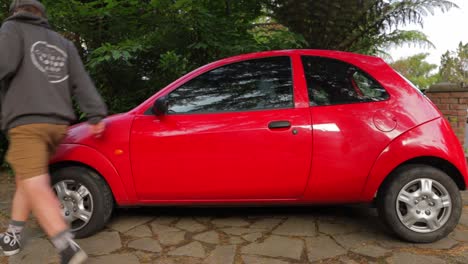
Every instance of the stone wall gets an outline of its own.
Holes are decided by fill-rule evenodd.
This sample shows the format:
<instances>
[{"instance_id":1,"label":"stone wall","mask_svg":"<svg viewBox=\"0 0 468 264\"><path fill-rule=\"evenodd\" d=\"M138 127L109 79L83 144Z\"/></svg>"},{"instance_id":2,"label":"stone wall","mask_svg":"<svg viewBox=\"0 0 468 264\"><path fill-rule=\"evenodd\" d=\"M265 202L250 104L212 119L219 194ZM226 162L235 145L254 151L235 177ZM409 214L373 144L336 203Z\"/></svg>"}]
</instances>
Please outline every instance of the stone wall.
<instances>
[{"instance_id":1,"label":"stone wall","mask_svg":"<svg viewBox=\"0 0 468 264\"><path fill-rule=\"evenodd\" d=\"M467 115L468 103L468 87L461 84L442 83L431 86L425 93L440 110L450 123L455 133L463 146L465 145L465 139Z\"/></svg>"}]
</instances>

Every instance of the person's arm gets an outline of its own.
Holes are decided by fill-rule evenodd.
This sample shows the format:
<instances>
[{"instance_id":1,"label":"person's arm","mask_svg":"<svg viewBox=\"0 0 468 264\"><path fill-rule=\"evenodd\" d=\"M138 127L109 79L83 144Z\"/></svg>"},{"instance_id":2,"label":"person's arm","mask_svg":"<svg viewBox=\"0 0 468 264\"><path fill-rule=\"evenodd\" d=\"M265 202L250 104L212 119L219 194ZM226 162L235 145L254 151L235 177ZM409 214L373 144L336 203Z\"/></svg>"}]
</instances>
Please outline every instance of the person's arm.
<instances>
[{"instance_id":1,"label":"person's arm","mask_svg":"<svg viewBox=\"0 0 468 264\"><path fill-rule=\"evenodd\" d=\"M6 22L1 26L0 31L0 89L5 89L3 86L7 78L9 78L14 75L22 60L23 55L22 52L22 48L23 44L21 36L18 31L15 25L11 22ZM2 121L1 102L0 103L0 128L2 124L1 121ZM1 97L0 100L4 100Z\"/></svg>"},{"instance_id":2,"label":"person's arm","mask_svg":"<svg viewBox=\"0 0 468 264\"><path fill-rule=\"evenodd\" d=\"M107 108L91 79L89 75L86 71L76 48L72 43L70 43L69 54L69 75L72 92L81 110L82 111L87 114L88 121L92 126L91 128L93 133L97 135L101 134L104 128L101 121L107 114Z\"/></svg>"},{"instance_id":3,"label":"person's arm","mask_svg":"<svg viewBox=\"0 0 468 264\"><path fill-rule=\"evenodd\" d=\"M1 26L0 31L0 80L2 81L6 78L14 74L22 60L23 55L22 52L22 47L23 45L21 36L13 22L6 22Z\"/></svg>"}]
</instances>

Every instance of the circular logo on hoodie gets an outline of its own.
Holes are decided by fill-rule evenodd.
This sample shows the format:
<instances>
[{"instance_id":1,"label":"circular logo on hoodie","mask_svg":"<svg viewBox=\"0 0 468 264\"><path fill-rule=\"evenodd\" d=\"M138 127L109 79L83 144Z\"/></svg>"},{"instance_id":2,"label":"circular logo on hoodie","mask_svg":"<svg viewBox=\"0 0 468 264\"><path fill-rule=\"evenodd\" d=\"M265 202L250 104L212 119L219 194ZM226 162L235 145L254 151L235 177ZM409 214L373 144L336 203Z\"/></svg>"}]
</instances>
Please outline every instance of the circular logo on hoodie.
<instances>
[{"instance_id":1,"label":"circular logo on hoodie","mask_svg":"<svg viewBox=\"0 0 468 264\"><path fill-rule=\"evenodd\" d=\"M56 46L51 45L44 41L38 41L32 45L31 50L31 57L32 61L36 68L48 76L49 83L59 83L67 80L69 76L68 71L66 66L67 60L67 54L62 50Z\"/></svg>"}]
</instances>

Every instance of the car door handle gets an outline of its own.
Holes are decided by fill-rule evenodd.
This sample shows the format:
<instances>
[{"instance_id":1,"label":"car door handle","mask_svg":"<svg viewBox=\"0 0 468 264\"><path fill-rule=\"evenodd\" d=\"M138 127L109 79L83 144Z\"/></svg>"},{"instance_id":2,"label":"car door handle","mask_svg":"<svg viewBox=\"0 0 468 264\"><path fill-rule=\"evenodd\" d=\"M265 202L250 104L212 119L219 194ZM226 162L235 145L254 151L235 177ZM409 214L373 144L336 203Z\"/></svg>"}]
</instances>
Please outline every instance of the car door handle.
<instances>
[{"instance_id":1,"label":"car door handle","mask_svg":"<svg viewBox=\"0 0 468 264\"><path fill-rule=\"evenodd\" d=\"M289 128L291 127L291 123L288 121L272 121L274 122L270 122L268 126L269 129L274 129Z\"/></svg>"}]
</instances>

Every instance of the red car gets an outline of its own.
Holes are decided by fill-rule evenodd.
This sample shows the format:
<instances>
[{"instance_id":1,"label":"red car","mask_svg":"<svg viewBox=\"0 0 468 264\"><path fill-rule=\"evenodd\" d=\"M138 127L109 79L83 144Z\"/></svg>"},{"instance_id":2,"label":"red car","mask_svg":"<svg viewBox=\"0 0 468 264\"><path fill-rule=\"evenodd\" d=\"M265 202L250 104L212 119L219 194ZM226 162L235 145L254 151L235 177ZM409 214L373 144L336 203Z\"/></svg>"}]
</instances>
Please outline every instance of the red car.
<instances>
[{"instance_id":1,"label":"red car","mask_svg":"<svg viewBox=\"0 0 468 264\"><path fill-rule=\"evenodd\" d=\"M460 190L466 190L468 179L464 151L446 120L431 102L380 58L335 51L303 50L288 50L249 54L221 60L202 67L177 80L128 113L115 115L106 119L107 129L103 138L90 136L86 123L73 126L51 163L54 188L64 208L63 212L79 238L92 235L106 224L114 207L173 205L278 205L360 203L376 203L382 219L400 238L414 242L432 242L444 237L455 228L461 215L462 205Z\"/></svg>"}]
</instances>

